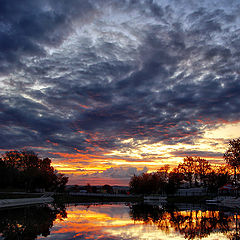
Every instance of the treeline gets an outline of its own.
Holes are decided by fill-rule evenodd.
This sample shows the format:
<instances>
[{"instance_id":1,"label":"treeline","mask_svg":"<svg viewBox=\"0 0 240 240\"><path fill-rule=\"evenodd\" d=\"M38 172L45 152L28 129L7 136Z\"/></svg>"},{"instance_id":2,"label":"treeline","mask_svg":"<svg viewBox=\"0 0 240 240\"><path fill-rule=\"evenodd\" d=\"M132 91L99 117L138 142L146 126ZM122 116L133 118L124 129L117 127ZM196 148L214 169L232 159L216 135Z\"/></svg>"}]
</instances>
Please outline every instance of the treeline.
<instances>
[{"instance_id":1,"label":"treeline","mask_svg":"<svg viewBox=\"0 0 240 240\"><path fill-rule=\"evenodd\" d=\"M225 184L230 180L231 172L227 167L223 166L213 168L207 160L197 157L189 157L184 158L183 163L180 164L175 168L170 171L168 165L161 167L157 172L149 173L144 173L138 176L134 175L131 179L129 184L131 192L137 194L155 194L174 193L183 183L187 183L189 187L198 187L202 186L207 187L209 191L214 191Z\"/></svg>"},{"instance_id":2,"label":"treeline","mask_svg":"<svg viewBox=\"0 0 240 240\"><path fill-rule=\"evenodd\" d=\"M44 189L47 191L62 191L68 181L68 177L63 174L57 172L51 165L51 160L48 158L40 159L37 154L32 151L25 151L9 151L4 153L0 159L0 188L24 189L29 192L38 189Z\"/></svg>"},{"instance_id":3,"label":"treeline","mask_svg":"<svg viewBox=\"0 0 240 240\"><path fill-rule=\"evenodd\" d=\"M131 178L129 183L131 192L137 194L152 194L173 193L184 183L188 183L188 187L200 187L202 186L208 189L208 191L213 192L217 191L219 187L223 186L223 185L232 181L234 186L237 184L237 171L240 167L240 138L229 141L229 146L226 152L223 156L227 164L219 166L213 166L205 159L198 157L187 156L183 160L178 166L170 171L168 164L160 168L157 172L149 173L144 173L138 176L135 175ZM234 179L232 180L231 177L234 173Z\"/></svg>"}]
</instances>

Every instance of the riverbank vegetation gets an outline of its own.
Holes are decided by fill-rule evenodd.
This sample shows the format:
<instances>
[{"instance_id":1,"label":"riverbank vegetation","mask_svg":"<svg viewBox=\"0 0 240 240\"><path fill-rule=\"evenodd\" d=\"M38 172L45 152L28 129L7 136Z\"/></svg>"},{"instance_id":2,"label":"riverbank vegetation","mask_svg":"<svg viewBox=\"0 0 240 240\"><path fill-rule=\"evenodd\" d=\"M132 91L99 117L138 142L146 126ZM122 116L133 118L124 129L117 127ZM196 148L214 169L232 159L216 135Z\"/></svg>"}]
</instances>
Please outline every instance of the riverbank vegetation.
<instances>
[{"instance_id":1,"label":"riverbank vegetation","mask_svg":"<svg viewBox=\"0 0 240 240\"><path fill-rule=\"evenodd\" d=\"M65 186L68 181L68 177L56 171L51 165L51 160L48 158L41 159L35 152L29 151L23 150L25 151L9 151L3 154L0 160L0 189L22 189L27 192L31 192L37 190L56 191L63 191Z\"/></svg>"},{"instance_id":2,"label":"riverbank vegetation","mask_svg":"<svg viewBox=\"0 0 240 240\"><path fill-rule=\"evenodd\" d=\"M157 172L149 173L144 173L138 176L133 176L129 182L131 192L137 194L163 194L165 193L170 194L175 192L179 187L184 185L190 187L203 187L208 188L209 192L213 192L222 186L230 181L231 169L226 166L212 166L207 160L197 157L189 157L184 158L183 163L180 164L175 168L170 171L168 164L160 168Z\"/></svg>"},{"instance_id":3,"label":"riverbank vegetation","mask_svg":"<svg viewBox=\"0 0 240 240\"><path fill-rule=\"evenodd\" d=\"M184 158L182 163L181 163L176 167L171 170L168 165L166 165L158 169L158 171L150 173L143 173L137 176L135 175L131 178L129 184L131 193L138 194L170 194L176 192L181 186L186 185L190 188L195 187L204 187L209 192L217 192L219 188L228 183L232 183L237 188L237 173L240 167L240 138L229 141L229 146L226 152L222 157L226 160L226 164L217 166L216 165L212 165L204 158L188 156ZM232 175L235 177L232 180Z\"/></svg>"}]
</instances>

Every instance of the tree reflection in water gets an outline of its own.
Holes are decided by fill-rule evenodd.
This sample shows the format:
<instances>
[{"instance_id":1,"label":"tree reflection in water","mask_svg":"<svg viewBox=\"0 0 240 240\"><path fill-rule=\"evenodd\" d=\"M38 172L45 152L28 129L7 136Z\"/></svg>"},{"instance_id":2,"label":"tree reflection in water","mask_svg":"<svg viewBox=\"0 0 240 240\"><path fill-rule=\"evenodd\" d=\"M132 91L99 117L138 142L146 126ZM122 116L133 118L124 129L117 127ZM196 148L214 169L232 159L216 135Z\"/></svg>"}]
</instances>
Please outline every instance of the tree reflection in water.
<instances>
[{"instance_id":1,"label":"tree reflection in water","mask_svg":"<svg viewBox=\"0 0 240 240\"><path fill-rule=\"evenodd\" d=\"M240 239L239 229L237 219L238 221L239 216L229 212L215 211L202 211L198 210L186 211L178 211L175 209L163 209L157 206L149 205L132 205L130 208L130 214L131 218L135 221L142 221L146 224L153 224L163 231L168 233L173 230L182 234L187 239L203 238L209 236L213 232L220 232L226 234L227 238L232 239Z\"/></svg>"},{"instance_id":2,"label":"tree reflection in water","mask_svg":"<svg viewBox=\"0 0 240 240\"><path fill-rule=\"evenodd\" d=\"M20 240L32 240L37 238L37 236L41 235L45 237L50 234L50 230L53 225L53 223L56 219L60 220L67 217L66 209L63 205L59 206L55 205L47 206L49 205L42 205L40 206L30 206L23 208L6 209L0 211L0 235L3 239L7 240L11 240L15 239Z\"/></svg>"}]
</instances>

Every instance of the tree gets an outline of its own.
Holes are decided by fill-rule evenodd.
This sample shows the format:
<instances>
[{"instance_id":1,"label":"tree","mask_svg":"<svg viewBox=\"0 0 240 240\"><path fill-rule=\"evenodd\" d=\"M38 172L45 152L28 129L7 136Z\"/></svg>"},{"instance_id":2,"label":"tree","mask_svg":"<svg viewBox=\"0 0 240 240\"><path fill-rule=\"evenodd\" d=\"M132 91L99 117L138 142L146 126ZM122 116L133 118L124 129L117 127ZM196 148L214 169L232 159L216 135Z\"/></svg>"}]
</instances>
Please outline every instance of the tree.
<instances>
[{"instance_id":1,"label":"tree","mask_svg":"<svg viewBox=\"0 0 240 240\"><path fill-rule=\"evenodd\" d=\"M131 192L137 194L148 194L163 193L165 192L168 180L168 179L166 176L166 172L164 171L157 171L159 172L149 173L142 173L141 175L137 176L135 175L131 178L129 183Z\"/></svg>"},{"instance_id":2,"label":"tree","mask_svg":"<svg viewBox=\"0 0 240 240\"><path fill-rule=\"evenodd\" d=\"M169 174L169 179L167 189L167 193L174 193L180 186L184 179L184 174L178 171L178 168L174 168Z\"/></svg>"},{"instance_id":3,"label":"tree","mask_svg":"<svg viewBox=\"0 0 240 240\"><path fill-rule=\"evenodd\" d=\"M217 192L218 188L222 187L224 185L229 182L230 176L227 171L226 173L221 172L213 171L209 173L208 173L206 177L206 184L210 192Z\"/></svg>"},{"instance_id":4,"label":"tree","mask_svg":"<svg viewBox=\"0 0 240 240\"><path fill-rule=\"evenodd\" d=\"M183 173L184 175L185 180L186 180L189 182L190 188L192 185L193 178L196 186L200 183L203 183L204 179L205 179L207 174L211 171L211 166L208 161L199 157L195 157L187 156L186 158L185 156L183 163L178 165L178 169L177 167L178 172Z\"/></svg>"},{"instance_id":5,"label":"tree","mask_svg":"<svg viewBox=\"0 0 240 240\"><path fill-rule=\"evenodd\" d=\"M229 146L227 150L224 155L224 159L226 160L226 163L234 169L234 183L236 186L236 173L237 169L240 165L240 138L236 139L234 139L229 141Z\"/></svg>"},{"instance_id":6,"label":"tree","mask_svg":"<svg viewBox=\"0 0 240 240\"><path fill-rule=\"evenodd\" d=\"M188 156L186 158L185 156L183 163L178 165L178 170L179 172L184 174L185 179L189 182L190 187L192 187L192 181L195 171L195 167L196 163L194 159L192 158L194 157Z\"/></svg>"},{"instance_id":7,"label":"tree","mask_svg":"<svg viewBox=\"0 0 240 240\"><path fill-rule=\"evenodd\" d=\"M199 157L195 157L196 164L195 175L197 175L199 178L201 182L202 184L206 178L206 175L211 171L211 167L210 163L206 160ZM205 186L205 183L204 184Z\"/></svg>"},{"instance_id":8,"label":"tree","mask_svg":"<svg viewBox=\"0 0 240 240\"><path fill-rule=\"evenodd\" d=\"M140 177L135 175L131 177L129 184L130 188L130 192L133 193L137 194L140 193L141 193L141 186Z\"/></svg>"},{"instance_id":9,"label":"tree","mask_svg":"<svg viewBox=\"0 0 240 240\"><path fill-rule=\"evenodd\" d=\"M5 188L9 186L15 187L19 187L21 185L21 181L20 179L22 175L16 168L9 166L1 159L0 160L0 188Z\"/></svg>"},{"instance_id":10,"label":"tree","mask_svg":"<svg viewBox=\"0 0 240 240\"><path fill-rule=\"evenodd\" d=\"M64 174L60 173L58 173L55 169L55 173L54 175L56 179L55 184L55 186L54 186L57 191L63 192L68 181L68 176L67 178Z\"/></svg>"},{"instance_id":11,"label":"tree","mask_svg":"<svg viewBox=\"0 0 240 240\"><path fill-rule=\"evenodd\" d=\"M3 154L0 164L0 172L5 171L6 173L1 175L1 182L8 182L8 187L16 187L25 188L26 191L31 191L36 188L44 188L48 190L63 190L68 180L68 178L64 176L64 174L57 173L57 172L51 165L51 160L48 158L43 159L39 158L37 154L32 151L23 150L25 151L10 151Z\"/></svg>"}]
</instances>

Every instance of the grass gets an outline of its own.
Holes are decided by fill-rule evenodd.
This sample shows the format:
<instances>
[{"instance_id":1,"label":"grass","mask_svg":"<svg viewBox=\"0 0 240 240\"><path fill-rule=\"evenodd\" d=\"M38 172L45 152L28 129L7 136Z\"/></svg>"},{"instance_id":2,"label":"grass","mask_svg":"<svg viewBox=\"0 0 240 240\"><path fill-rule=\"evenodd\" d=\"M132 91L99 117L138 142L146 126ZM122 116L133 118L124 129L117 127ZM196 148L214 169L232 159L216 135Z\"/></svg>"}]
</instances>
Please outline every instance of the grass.
<instances>
[{"instance_id":1,"label":"grass","mask_svg":"<svg viewBox=\"0 0 240 240\"><path fill-rule=\"evenodd\" d=\"M37 198L42 196L42 194L31 194L33 193L20 194L4 193L0 193L0 199L12 199L27 198Z\"/></svg>"},{"instance_id":2,"label":"grass","mask_svg":"<svg viewBox=\"0 0 240 240\"><path fill-rule=\"evenodd\" d=\"M55 201L61 203L83 203L96 202L94 203L101 202L141 202L143 201L143 197L136 196L130 197L124 197L106 196L80 196L64 194L60 194L54 196ZM12 193L15 192L22 192L18 189L0 189L0 199L7 199L28 198L34 198L41 197L43 193L24 193L26 192L18 193ZM211 198L210 196L172 196L167 198L168 203L202 203Z\"/></svg>"},{"instance_id":3,"label":"grass","mask_svg":"<svg viewBox=\"0 0 240 240\"><path fill-rule=\"evenodd\" d=\"M101 202L143 202L143 197L136 196L130 197L121 197L109 196L105 197L101 196L76 196L65 194L60 194L62 195L58 195L54 196L56 202L65 203L72 203ZM175 196L171 197L167 198L168 203L202 203L211 198L210 196L186 196L188 197L182 196Z\"/></svg>"},{"instance_id":4,"label":"grass","mask_svg":"<svg viewBox=\"0 0 240 240\"><path fill-rule=\"evenodd\" d=\"M4 189L0 189L0 199L10 199L27 198L35 198L40 197L44 194L42 193L27 193L22 189L17 189L8 188Z\"/></svg>"},{"instance_id":5,"label":"grass","mask_svg":"<svg viewBox=\"0 0 240 240\"><path fill-rule=\"evenodd\" d=\"M11 193L14 192L25 192L25 190L21 188L22 189L16 188L0 188L0 192L7 192Z\"/></svg>"},{"instance_id":6,"label":"grass","mask_svg":"<svg viewBox=\"0 0 240 240\"><path fill-rule=\"evenodd\" d=\"M142 201L144 199L141 197L124 197L106 196L108 197L100 196L75 196L64 194L60 194L62 195L55 195L54 198L56 202L61 203L87 203L91 202L95 203L100 202L138 202Z\"/></svg>"},{"instance_id":7,"label":"grass","mask_svg":"<svg viewBox=\"0 0 240 240\"><path fill-rule=\"evenodd\" d=\"M168 203L202 203L206 201L207 199L211 199L211 197L209 196L186 196L188 197L184 196L174 196L172 197L168 197L167 199Z\"/></svg>"}]
</instances>

